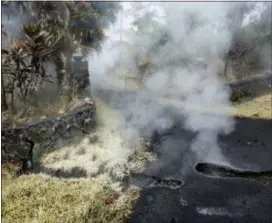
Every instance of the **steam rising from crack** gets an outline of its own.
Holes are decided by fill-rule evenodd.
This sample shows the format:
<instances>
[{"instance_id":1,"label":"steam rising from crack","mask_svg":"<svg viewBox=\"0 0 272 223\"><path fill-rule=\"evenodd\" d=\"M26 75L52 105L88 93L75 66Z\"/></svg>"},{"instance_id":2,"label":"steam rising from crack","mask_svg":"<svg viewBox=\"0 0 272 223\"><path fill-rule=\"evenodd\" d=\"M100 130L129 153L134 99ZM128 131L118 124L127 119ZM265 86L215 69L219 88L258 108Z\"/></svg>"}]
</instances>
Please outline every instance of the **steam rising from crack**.
<instances>
[{"instance_id":1,"label":"steam rising from crack","mask_svg":"<svg viewBox=\"0 0 272 223\"><path fill-rule=\"evenodd\" d=\"M136 154L137 157L130 158L135 151L135 150L140 151L140 148L134 148L134 150L128 147L126 143L122 138L117 130L119 122L115 112L109 109L105 103L97 97L96 99L97 113L97 117L99 125L96 134L85 138L76 145L69 145L51 153L45 156L43 160L45 167L55 170L62 170L65 172L70 173L75 168L82 170L87 173L87 177L97 181L106 185L110 185L115 191L121 191L124 185L122 184L131 171L136 172L141 172L148 161L152 161L154 157L150 152L144 152ZM95 136L96 140L93 139Z\"/></svg>"},{"instance_id":2,"label":"steam rising from crack","mask_svg":"<svg viewBox=\"0 0 272 223\"><path fill-rule=\"evenodd\" d=\"M217 142L218 134L229 134L233 129L235 121L231 117L232 110L229 100L230 89L221 82L219 74L223 68L223 56L230 46L231 37L226 24L226 16L230 8L227 3L184 3L171 2L167 3L124 3L122 31L122 41L120 41L119 27L121 20L121 13L119 21L106 32L108 36L100 53L93 53L89 55L89 70L92 94L96 102L99 127L97 134L99 139L97 143L90 143L87 137L76 146L69 146L48 155L44 160L44 165L50 168L69 170L76 167L86 170L87 175L112 186L118 191L121 187L120 182L132 171L142 171L145 162L155 158L147 152L137 160L128 161L135 151L142 152L139 144L142 137L150 138L156 132L162 133L179 124L186 130L196 133L196 137L191 141L188 148L186 143L180 144L180 153L185 153L188 149L196 154L199 161L228 163L221 155L220 148ZM22 37L18 23L26 22L27 18L18 16L6 21L4 27L7 32L18 38ZM164 149L162 154L173 159L179 157L176 150L172 150L176 142L169 140L163 142ZM192 160L181 159L185 164L192 165ZM133 24L136 18L140 18L137 29ZM152 168L163 168L163 160L157 165ZM146 68L147 62L151 62L150 66Z\"/></svg>"},{"instance_id":3,"label":"steam rising from crack","mask_svg":"<svg viewBox=\"0 0 272 223\"><path fill-rule=\"evenodd\" d=\"M190 150L196 154L198 160L213 162L226 162L222 156L217 142L218 134L226 134L233 130L234 122L230 115L232 110L229 101L229 89L220 80L217 74L222 67L222 54L229 48L230 35L223 25L226 11L223 3L210 6L190 3L164 3L152 7L161 15L156 19L165 28L152 31L150 37L143 31L131 32L133 19L128 11L134 8L126 2L123 15L129 17L122 20L129 22L123 26L123 42L119 41L119 35L116 31L116 26L107 31L109 38L105 40L102 52L97 54L93 53L89 55L89 70L92 94L96 103L100 127L98 131L99 143L94 145L89 145L87 139L78 145L78 148L70 147L60 151L61 158L67 153L66 159L62 158L55 162L49 155L46 161L48 167L68 169L75 166L85 169L90 177L94 177L98 180L112 185L120 190L120 181L133 170L142 168L144 162L129 162L128 160L139 147L140 139L144 137L151 138L155 131L161 134L179 123L183 128L197 134L188 148L180 148L180 153ZM174 141L168 140L163 145L168 148L163 151L169 157L177 158L177 151L171 151ZM145 59L151 57L152 69L138 72L137 68L145 63ZM157 45L155 43L163 37L163 32L168 34L167 44ZM188 162L188 166L193 164L191 159L183 159L182 162ZM152 167L162 168L164 160ZM148 26L150 21L142 20L143 25ZM78 150L84 148L85 153L80 155ZM188 26L188 19L190 19L194 25ZM203 66L203 59L207 66ZM183 170L182 174L186 174L186 170ZM147 160L153 160L150 156ZM168 15L165 20L164 14Z\"/></svg>"},{"instance_id":4,"label":"steam rising from crack","mask_svg":"<svg viewBox=\"0 0 272 223\"><path fill-rule=\"evenodd\" d=\"M232 110L229 100L230 89L223 84L218 75L223 63L222 58L230 43L230 34L226 27L226 20L227 8L225 3L212 4L208 3L160 3L152 7L160 15L157 19L168 35L167 44L157 45L154 52L155 41L162 38L162 31L154 30L148 39L144 31L133 32L132 23L123 25L128 28L123 30L123 43L118 42L118 35L113 32L109 32L109 39L105 41L102 53L89 55L89 70L93 94L97 97L103 98L110 106L118 111L120 116L120 130L124 138L134 142L140 137L150 137L155 131L162 132L172 127L177 121L177 116L182 117L185 128L198 134L195 141L191 143L191 149L197 153L200 159L210 159L223 160L220 154L220 149L217 143L218 134L226 134L232 131L235 121L230 117ZM141 58L151 57L152 65L157 68L151 71L147 69L143 73L135 71L135 67L139 66ZM130 10L134 9L126 3L124 15ZM148 27L150 21L142 20L142 25ZM129 16L122 19L126 21L133 21L133 18ZM206 63L206 67L200 66L201 62ZM134 60L140 52L140 59ZM130 35L125 35L129 30L131 30ZM132 46L140 46L137 50ZM143 82L138 83L141 76ZM141 88L137 87L141 84Z\"/></svg>"}]
</instances>

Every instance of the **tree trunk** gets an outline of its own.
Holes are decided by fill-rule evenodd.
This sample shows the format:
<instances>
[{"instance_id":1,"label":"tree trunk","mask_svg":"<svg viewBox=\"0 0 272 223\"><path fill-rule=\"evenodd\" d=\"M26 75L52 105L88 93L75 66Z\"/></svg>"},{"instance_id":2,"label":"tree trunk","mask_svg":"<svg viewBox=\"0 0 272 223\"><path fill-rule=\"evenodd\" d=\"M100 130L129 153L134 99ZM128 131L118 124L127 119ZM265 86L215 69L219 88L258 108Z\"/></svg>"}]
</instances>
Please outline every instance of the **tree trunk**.
<instances>
[{"instance_id":1,"label":"tree trunk","mask_svg":"<svg viewBox=\"0 0 272 223\"><path fill-rule=\"evenodd\" d=\"M2 87L1 85L2 100L2 107L4 111L7 110L8 110L8 106L6 96L5 88L4 85L5 87L3 75L1 72L1 83Z\"/></svg>"},{"instance_id":2,"label":"tree trunk","mask_svg":"<svg viewBox=\"0 0 272 223\"><path fill-rule=\"evenodd\" d=\"M70 102L72 98L72 94L71 89L72 89L71 80L71 70L69 66L70 58L71 60L72 55L64 54L65 53L60 53L58 57L58 60L56 64L57 68L57 79L59 92L60 94L63 98L65 102Z\"/></svg>"},{"instance_id":3,"label":"tree trunk","mask_svg":"<svg viewBox=\"0 0 272 223\"><path fill-rule=\"evenodd\" d=\"M11 99L11 108L12 114L15 114L16 112L14 101L14 93L15 89L14 85L14 81L13 79L12 84Z\"/></svg>"},{"instance_id":4,"label":"tree trunk","mask_svg":"<svg viewBox=\"0 0 272 223\"><path fill-rule=\"evenodd\" d=\"M65 103L67 103L71 101L72 99L72 94L71 79L70 81L71 77L69 76L71 76L69 72L66 72L63 79L62 88L62 96L64 100Z\"/></svg>"},{"instance_id":5,"label":"tree trunk","mask_svg":"<svg viewBox=\"0 0 272 223\"><path fill-rule=\"evenodd\" d=\"M57 55L56 62L56 68L57 82L59 93L61 93L62 88L62 84L64 76L66 72L66 63L65 58L63 54L64 53L61 53Z\"/></svg>"},{"instance_id":6,"label":"tree trunk","mask_svg":"<svg viewBox=\"0 0 272 223\"><path fill-rule=\"evenodd\" d=\"M73 43L74 45L73 39L67 26L63 32L65 33L63 38L59 41L58 45L58 49L62 49L57 51L56 52L56 65L57 69L56 70L57 76L57 80L59 93L60 95L65 97L67 101L71 100L71 85L70 80L71 75L70 62L72 57L73 51Z\"/></svg>"}]
</instances>

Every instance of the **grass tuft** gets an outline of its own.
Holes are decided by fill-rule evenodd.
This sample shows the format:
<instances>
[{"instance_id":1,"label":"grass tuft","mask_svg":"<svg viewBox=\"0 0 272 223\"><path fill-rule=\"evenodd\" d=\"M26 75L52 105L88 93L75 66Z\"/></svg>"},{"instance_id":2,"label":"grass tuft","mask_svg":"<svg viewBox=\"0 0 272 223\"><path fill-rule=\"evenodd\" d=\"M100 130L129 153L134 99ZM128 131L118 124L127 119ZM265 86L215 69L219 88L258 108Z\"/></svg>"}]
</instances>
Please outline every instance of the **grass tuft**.
<instances>
[{"instance_id":1,"label":"grass tuft","mask_svg":"<svg viewBox=\"0 0 272 223\"><path fill-rule=\"evenodd\" d=\"M139 194L138 189L130 190L121 196L109 187L94 181L85 179L75 180L71 179L67 180L55 178L43 174L33 175L28 175L17 177L7 181L9 168L4 167L6 173L4 183L2 190L2 218L3 222L37 222L41 223L50 222L107 222L123 222L131 212L131 209Z\"/></svg>"},{"instance_id":2,"label":"grass tuft","mask_svg":"<svg viewBox=\"0 0 272 223\"><path fill-rule=\"evenodd\" d=\"M238 103L234 104L234 106L236 109L236 115L239 117L257 118L266 119L272 119L272 98L271 94L267 94L253 99Z\"/></svg>"}]
</instances>

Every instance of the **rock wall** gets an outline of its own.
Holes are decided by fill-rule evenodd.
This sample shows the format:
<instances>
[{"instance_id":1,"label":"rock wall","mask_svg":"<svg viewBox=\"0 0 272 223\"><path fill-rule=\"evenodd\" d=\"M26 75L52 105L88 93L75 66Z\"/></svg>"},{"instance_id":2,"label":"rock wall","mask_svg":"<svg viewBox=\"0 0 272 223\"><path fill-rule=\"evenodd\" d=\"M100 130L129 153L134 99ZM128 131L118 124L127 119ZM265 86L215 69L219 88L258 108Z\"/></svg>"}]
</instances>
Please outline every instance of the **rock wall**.
<instances>
[{"instance_id":1,"label":"rock wall","mask_svg":"<svg viewBox=\"0 0 272 223\"><path fill-rule=\"evenodd\" d=\"M96 126L96 111L94 101L89 100L71 109L70 111L63 115L32 122L24 127L9 129L2 129L1 142L2 162L15 158L16 159L28 161L32 162L33 156L39 156L57 147L59 144L64 145L68 143L72 139L76 137L80 137L93 131Z\"/></svg>"},{"instance_id":2,"label":"rock wall","mask_svg":"<svg viewBox=\"0 0 272 223\"><path fill-rule=\"evenodd\" d=\"M247 96L254 97L267 93L272 92L272 74L267 74L269 75L262 75L253 77L249 79L237 82L231 83L229 85L232 91L231 99L232 101L236 101L240 98L247 97Z\"/></svg>"}]
</instances>

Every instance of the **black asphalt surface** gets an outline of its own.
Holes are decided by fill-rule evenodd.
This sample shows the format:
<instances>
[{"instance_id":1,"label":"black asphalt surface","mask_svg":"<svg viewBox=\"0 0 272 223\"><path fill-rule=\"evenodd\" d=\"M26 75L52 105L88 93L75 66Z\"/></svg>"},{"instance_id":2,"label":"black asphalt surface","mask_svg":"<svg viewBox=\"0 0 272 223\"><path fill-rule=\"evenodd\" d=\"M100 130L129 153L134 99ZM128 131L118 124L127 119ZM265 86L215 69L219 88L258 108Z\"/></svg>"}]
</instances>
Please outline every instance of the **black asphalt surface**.
<instances>
[{"instance_id":1,"label":"black asphalt surface","mask_svg":"<svg viewBox=\"0 0 272 223\"><path fill-rule=\"evenodd\" d=\"M196 171L195 166L199 163L208 160L201 160L201 156L189 148L197 135L197 133L191 132L185 129L184 124L184 120L185 116L171 107L162 109L162 115L170 117L174 120L175 126L165 132L160 134L155 141L155 149L158 154L159 159L148 165L144 173L150 176L156 176L162 179L180 180L184 184L178 189L165 186L149 186L153 181L149 179L132 179L131 183L135 184L144 188L141 193L140 198L133 208L133 212L129 218L129 222L134 223L199 223L222 223L226 222L249 223L272 223L272 183L264 185L263 181L249 178L213 177L205 175ZM236 118L235 130L230 134L226 136L219 136L218 143L221 153L221 159L217 159L216 156L207 161L209 162L215 161L217 165L229 165L234 170L254 172L268 171L272 171L272 120L251 119L243 118ZM114 91L105 90L98 92L100 97L109 102L116 101L110 105L117 109L120 107L126 119L131 118L130 113L126 114L126 109L123 109L126 104L137 103L138 97L135 92L129 91ZM157 103L150 99L145 99L140 104L147 104L146 111L151 103ZM209 152L209 148L205 148L202 152L203 158ZM141 131L144 135L145 126L143 126ZM205 113L201 116L205 120ZM152 121L145 125L150 125Z\"/></svg>"},{"instance_id":2,"label":"black asphalt surface","mask_svg":"<svg viewBox=\"0 0 272 223\"><path fill-rule=\"evenodd\" d=\"M265 222L272 222L272 185L267 185L255 180L249 179L210 177L197 172L194 168L198 161L194 154L187 148L195 135L182 129L175 128L169 131L166 136L162 137L156 148L160 154L160 159L155 163L151 163L146 170L147 174L159 176L166 179L167 178L183 180L185 184L179 189L172 189L168 187L155 186L144 189L139 200L135 206L129 221L133 223L155 222L159 223L174 222L190 222L194 223L201 222L217 223L230 222L254 222L258 223ZM219 143L224 157L239 170L256 171L263 171L272 170L272 121L264 120L240 119L236 119L236 130L229 135L220 138ZM171 144L166 142L171 140Z\"/></svg>"}]
</instances>

